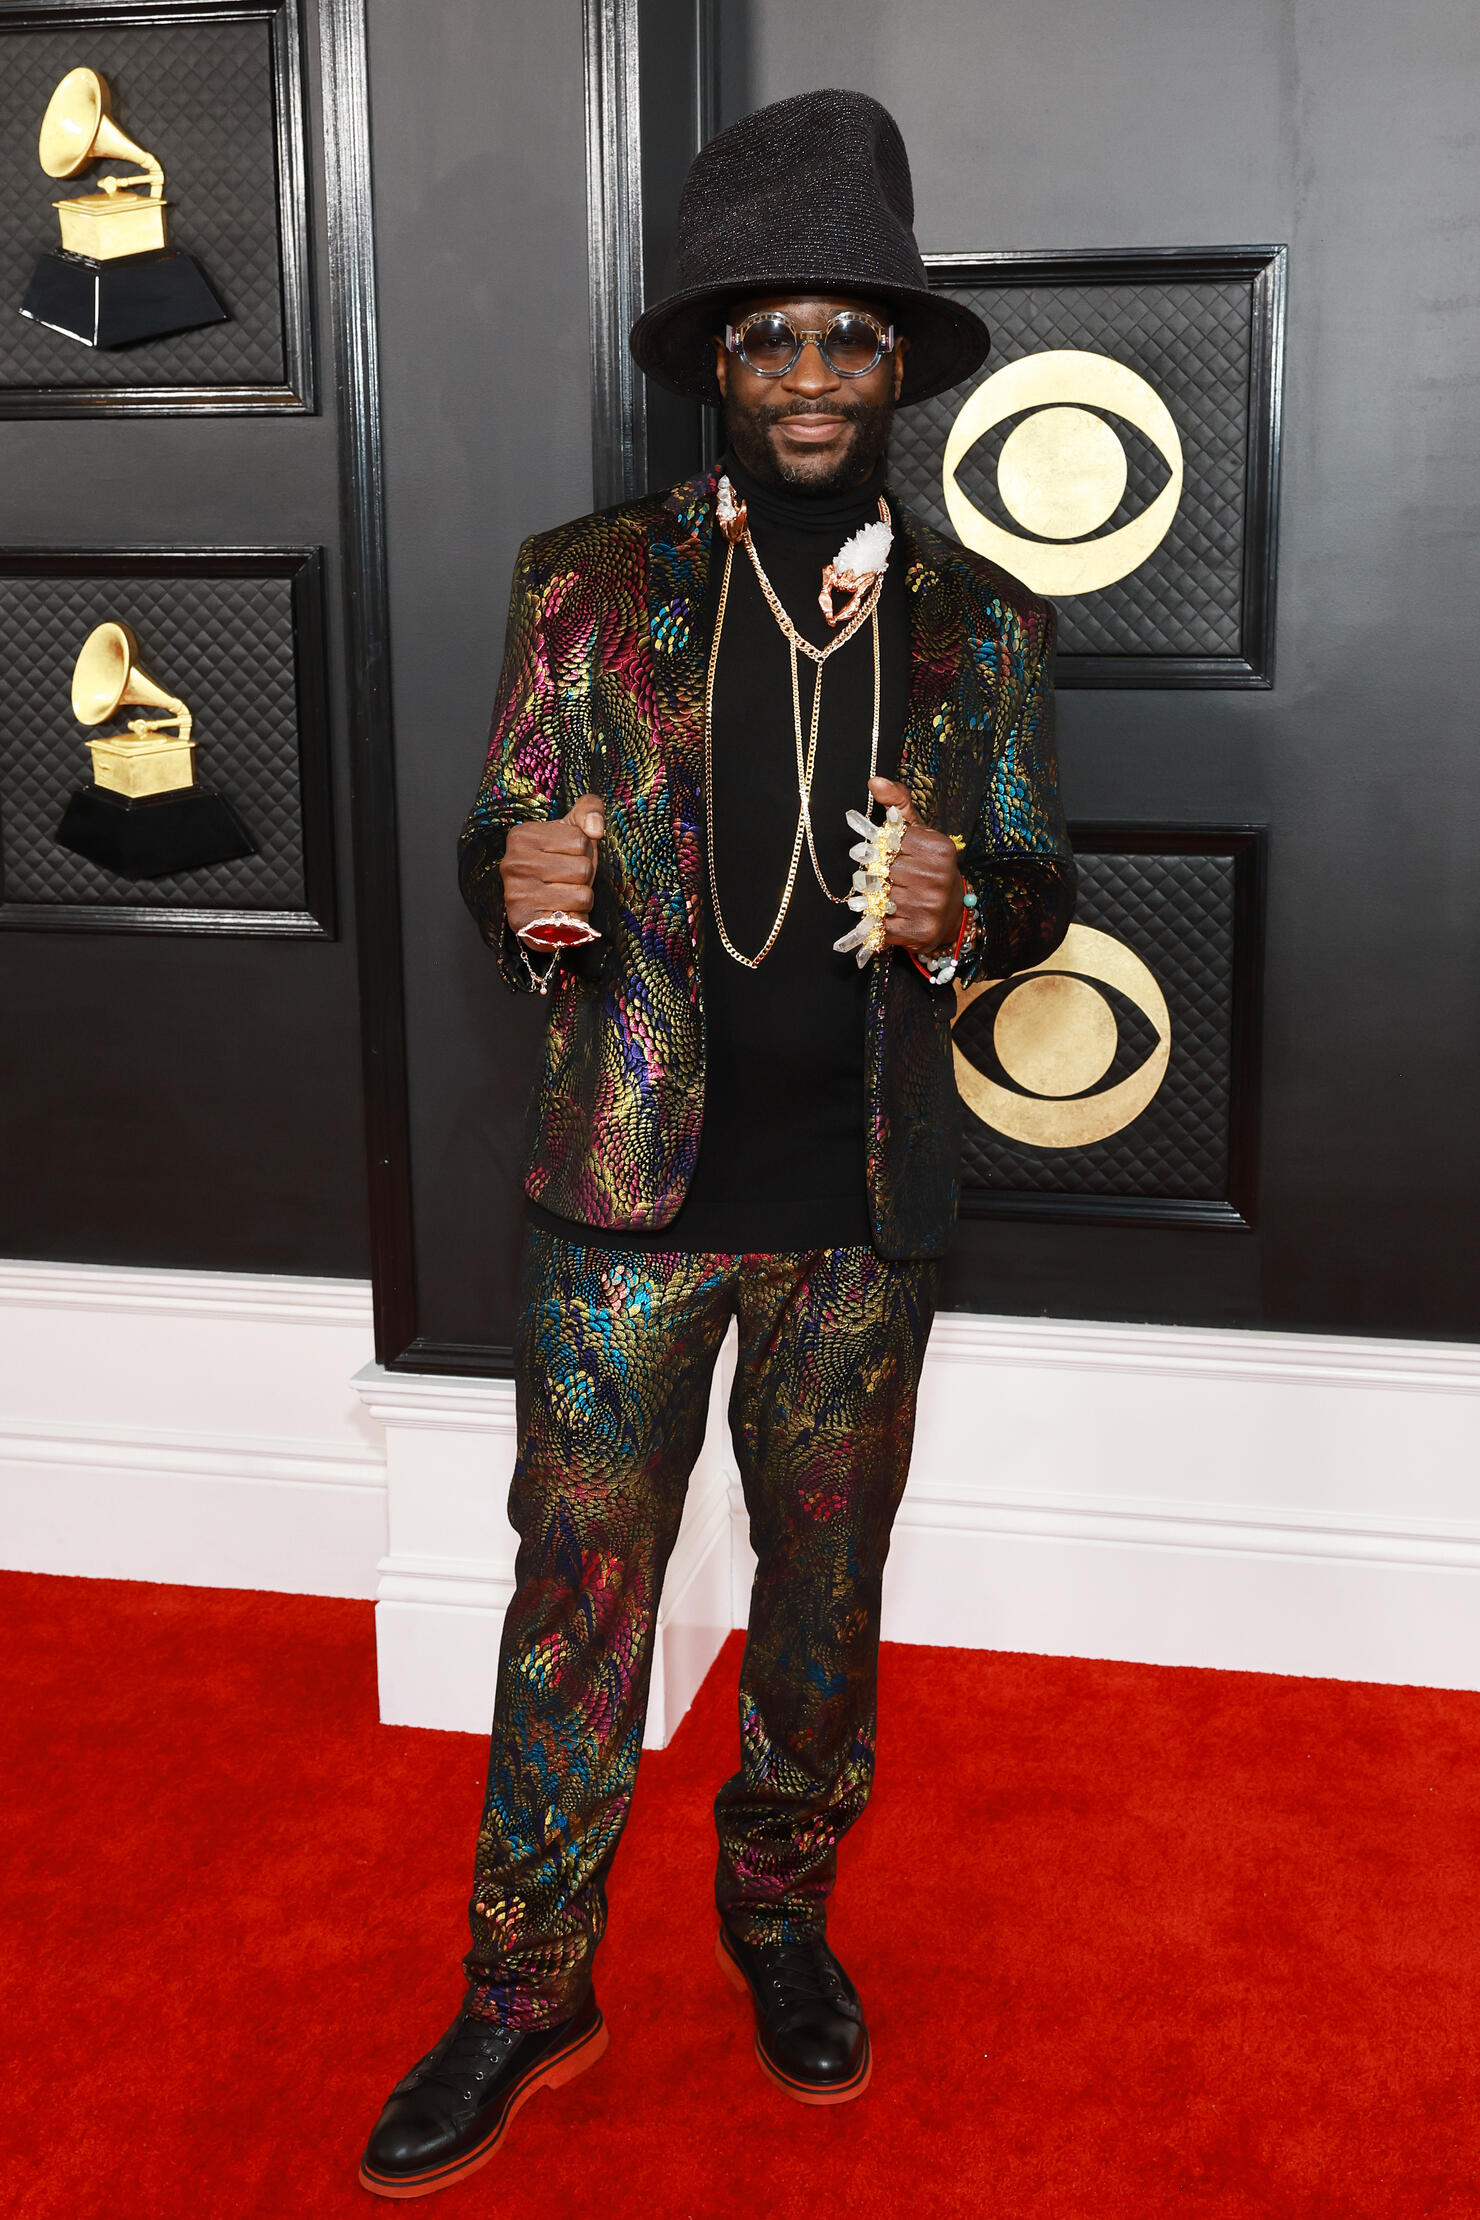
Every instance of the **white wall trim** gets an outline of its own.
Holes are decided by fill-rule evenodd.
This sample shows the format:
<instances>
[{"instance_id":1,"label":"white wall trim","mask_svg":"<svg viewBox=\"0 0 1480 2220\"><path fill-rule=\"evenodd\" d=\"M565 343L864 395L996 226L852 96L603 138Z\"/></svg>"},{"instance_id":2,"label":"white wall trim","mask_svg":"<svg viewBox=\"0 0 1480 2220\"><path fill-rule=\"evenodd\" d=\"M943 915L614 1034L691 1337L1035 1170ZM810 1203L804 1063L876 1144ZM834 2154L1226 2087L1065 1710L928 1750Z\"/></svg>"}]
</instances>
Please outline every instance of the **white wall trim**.
<instances>
[{"instance_id":1,"label":"white wall trim","mask_svg":"<svg viewBox=\"0 0 1480 2220\"><path fill-rule=\"evenodd\" d=\"M1194 1516L1170 1502L1131 1497L1098 1497L1046 1491L1030 1495L912 1480L901 1515L906 1525L962 1535L1025 1534L1045 1539L1090 1540L1139 1548L1194 1549L1373 1563L1430 1565L1480 1572L1480 1522L1465 1522L1451 1529L1438 1521L1365 1518L1351 1512L1338 1517L1309 1512L1252 1514L1244 1505L1208 1503Z\"/></svg>"},{"instance_id":2,"label":"white wall trim","mask_svg":"<svg viewBox=\"0 0 1480 2220\"><path fill-rule=\"evenodd\" d=\"M0 1261L5 1360L0 1396L0 1562L13 1569L349 1596L373 1596L376 1564L385 1547L385 1457L382 1436L365 1418L347 1383L373 1342L370 1288L352 1281L54 1264Z\"/></svg>"},{"instance_id":3,"label":"white wall trim","mask_svg":"<svg viewBox=\"0 0 1480 2220\"><path fill-rule=\"evenodd\" d=\"M1171 1377L1445 1393L1480 1394L1480 1346L1456 1342L1418 1342L1253 1330L1087 1322L948 1312L937 1316L929 1348L930 1363L1028 1366L1036 1369L1107 1372L1135 1377Z\"/></svg>"},{"instance_id":4,"label":"white wall trim","mask_svg":"<svg viewBox=\"0 0 1480 2220\"><path fill-rule=\"evenodd\" d=\"M217 1435L160 1429L29 1423L0 1417L0 1461L63 1467L92 1466L122 1474L182 1473L202 1479L247 1480L260 1485L310 1485L368 1490L383 1498L385 1488L385 1458L370 1445L350 1451L264 1437Z\"/></svg>"},{"instance_id":5,"label":"white wall trim","mask_svg":"<svg viewBox=\"0 0 1480 2220\"><path fill-rule=\"evenodd\" d=\"M896 1640L1480 1688L1480 1525L1474 1495L1480 1352L1474 1345L953 1314L938 1318L925 1367L913 1469L896 1525L885 1591L885 1636ZM681 1616L695 1591L708 1629L695 1656L713 1655L719 1620L744 1625L753 1568L742 1496L724 1426L721 1382L662 1608ZM358 1383L370 1409L434 1458L493 1431L512 1463L512 1391L507 1384L365 1374ZM382 1649L427 1640L428 1627L390 1629L387 1610L458 1603L487 1615L476 1720L483 1724L492 1628L511 1592L512 1547L459 1557L451 1523L440 1559L391 1555L382 1567ZM656 1657L651 1740L665 1740L681 1715L664 1618ZM403 1656L388 1717L426 1716L431 1697ZM441 1723L473 1723L449 1687L461 1667L444 1636Z\"/></svg>"},{"instance_id":6,"label":"white wall trim","mask_svg":"<svg viewBox=\"0 0 1480 2220\"><path fill-rule=\"evenodd\" d=\"M278 1325L298 1321L366 1328L373 1323L372 1295L369 1282L224 1272L200 1272L0 1260L0 1303L25 1307L54 1306L86 1313L152 1312L184 1317L232 1319Z\"/></svg>"},{"instance_id":7,"label":"white wall trim","mask_svg":"<svg viewBox=\"0 0 1480 2220\"><path fill-rule=\"evenodd\" d=\"M465 1558L436 1558L405 1553L381 1558L378 1569L377 1601L453 1610L495 1610L501 1617L513 1595L515 1585L512 1561Z\"/></svg>"},{"instance_id":8,"label":"white wall trim","mask_svg":"<svg viewBox=\"0 0 1480 2220\"><path fill-rule=\"evenodd\" d=\"M368 1413L386 1430L389 1548L379 1565L376 1620L381 1717L395 1723L484 1732L491 1714L502 1621L513 1592L517 1541L505 1511L515 1452L515 1402L512 1382L388 1372L373 1363L358 1372L353 1383ZM733 1359L729 1345L715 1372L709 1439L693 1478L657 1615L645 1740L650 1747L669 1741L730 1629L731 1520L729 1444L716 1424Z\"/></svg>"},{"instance_id":9,"label":"white wall trim","mask_svg":"<svg viewBox=\"0 0 1480 2220\"><path fill-rule=\"evenodd\" d=\"M514 1386L510 1380L389 1372L375 1362L361 1369L352 1383L366 1410L383 1425L441 1430L463 1428L490 1435L506 1434L512 1443L516 1427Z\"/></svg>"},{"instance_id":10,"label":"white wall trim","mask_svg":"<svg viewBox=\"0 0 1480 2220\"><path fill-rule=\"evenodd\" d=\"M938 1319L925 1367L914 1461L885 1578L885 1635L891 1639L1480 1688L1480 1346L1462 1344L953 1314ZM7 1361L0 1391L0 1563L24 1569L376 1597L383 1715L396 1722L485 1729L517 1545L505 1509L516 1439L511 1382L383 1372L371 1362L371 1290L361 1282L34 1263L0 1261ZM729 1627L745 1622L751 1570L744 1508L723 1418L733 1344L717 1369L707 1440L659 1607L648 1739L669 1739Z\"/></svg>"},{"instance_id":11,"label":"white wall trim","mask_svg":"<svg viewBox=\"0 0 1480 2220\"><path fill-rule=\"evenodd\" d=\"M894 1639L1439 1686L1480 1687L1480 1529L1473 1475L1480 1466L1480 1348L1466 1344L946 1314L937 1321L925 1367L913 1469L896 1526L885 1592L884 1634Z\"/></svg>"}]
</instances>

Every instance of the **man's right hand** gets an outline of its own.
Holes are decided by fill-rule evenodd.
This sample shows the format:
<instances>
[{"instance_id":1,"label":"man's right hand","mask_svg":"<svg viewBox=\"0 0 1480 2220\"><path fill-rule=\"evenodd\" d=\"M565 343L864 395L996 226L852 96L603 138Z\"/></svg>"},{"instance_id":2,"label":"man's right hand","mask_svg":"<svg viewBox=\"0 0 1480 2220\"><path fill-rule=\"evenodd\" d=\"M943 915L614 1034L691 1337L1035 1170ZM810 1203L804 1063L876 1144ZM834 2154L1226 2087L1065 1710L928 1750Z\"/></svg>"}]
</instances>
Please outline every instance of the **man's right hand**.
<instances>
[{"instance_id":1,"label":"man's right hand","mask_svg":"<svg viewBox=\"0 0 1480 2220\"><path fill-rule=\"evenodd\" d=\"M585 918L592 908L598 842L604 831L604 809L599 797L583 793L563 819L518 825L510 829L500 868L508 922L516 934L535 919L558 909Z\"/></svg>"}]
</instances>

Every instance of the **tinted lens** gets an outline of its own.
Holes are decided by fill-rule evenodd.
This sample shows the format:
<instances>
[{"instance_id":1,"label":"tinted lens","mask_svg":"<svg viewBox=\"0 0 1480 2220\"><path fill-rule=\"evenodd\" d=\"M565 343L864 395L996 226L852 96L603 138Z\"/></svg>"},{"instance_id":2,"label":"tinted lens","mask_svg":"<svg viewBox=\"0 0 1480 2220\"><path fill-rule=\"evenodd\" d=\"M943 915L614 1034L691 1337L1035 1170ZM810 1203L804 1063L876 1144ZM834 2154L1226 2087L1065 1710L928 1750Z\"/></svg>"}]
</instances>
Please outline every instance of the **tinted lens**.
<instances>
[{"instance_id":1,"label":"tinted lens","mask_svg":"<svg viewBox=\"0 0 1480 2220\"><path fill-rule=\"evenodd\" d=\"M743 359L753 370L761 374L779 374L789 366L797 350L796 334L786 318L778 314L761 317L749 325L744 333L740 351Z\"/></svg>"},{"instance_id":2,"label":"tinted lens","mask_svg":"<svg viewBox=\"0 0 1480 2220\"><path fill-rule=\"evenodd\" d=\"M839 373L856 375L868 371L880 357L879 335L872 324L860 316L849 314L838 317L831 326L827 336L826 353L833 366Z\"/></svg>"}]
</instances>

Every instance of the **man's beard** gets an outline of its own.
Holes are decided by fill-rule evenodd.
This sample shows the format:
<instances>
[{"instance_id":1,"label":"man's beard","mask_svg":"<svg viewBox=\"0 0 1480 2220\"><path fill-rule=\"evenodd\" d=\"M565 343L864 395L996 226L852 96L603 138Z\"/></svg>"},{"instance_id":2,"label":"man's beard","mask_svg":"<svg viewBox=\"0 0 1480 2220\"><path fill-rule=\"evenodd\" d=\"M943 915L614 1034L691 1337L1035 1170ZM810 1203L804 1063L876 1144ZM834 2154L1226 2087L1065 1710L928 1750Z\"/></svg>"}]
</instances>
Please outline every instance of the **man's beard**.
<instances>
[{"instance_id":1,"label":"man's beard","mask_svg":"<svg viewBox=\"0 0 1480 2220\"><path fill-rule=\"evenodd\" d=\"M849 491L865 482L887 451L894 410L892 399L877 405L839 398L820 408L801 400L743 410L732 397L726 402L725 419L728 438L740 463L760 482L819 496ZM774 450L770 436L772 428L786 417L819 415L846 420L852 431L842 454L834 460L819 458L816 465L781 458Z\"/></svg>"}]
</instances>

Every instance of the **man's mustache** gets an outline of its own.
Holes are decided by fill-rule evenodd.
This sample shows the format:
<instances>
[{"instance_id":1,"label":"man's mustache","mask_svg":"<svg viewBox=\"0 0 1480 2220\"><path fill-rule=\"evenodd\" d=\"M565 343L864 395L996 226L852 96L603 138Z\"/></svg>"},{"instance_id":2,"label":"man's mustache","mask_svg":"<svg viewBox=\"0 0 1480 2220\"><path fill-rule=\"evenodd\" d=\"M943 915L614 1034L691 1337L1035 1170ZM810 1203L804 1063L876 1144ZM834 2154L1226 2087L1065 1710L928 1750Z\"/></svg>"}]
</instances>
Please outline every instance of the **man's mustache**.
<instances>
[{"instance_id":1,"label":"man's mustache","mask_svg":"<svg viewBox=\"0 0 1480 2220\"><path fill-rule=\"evenodd\" d=\"M772 406L761 403L752 413L769 425L793 417L861 422L877 416L878 410L866 403L841 401L824 407L795 402Z\"/></svg>"}]
</instances>

